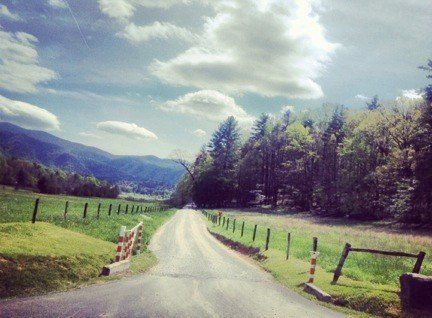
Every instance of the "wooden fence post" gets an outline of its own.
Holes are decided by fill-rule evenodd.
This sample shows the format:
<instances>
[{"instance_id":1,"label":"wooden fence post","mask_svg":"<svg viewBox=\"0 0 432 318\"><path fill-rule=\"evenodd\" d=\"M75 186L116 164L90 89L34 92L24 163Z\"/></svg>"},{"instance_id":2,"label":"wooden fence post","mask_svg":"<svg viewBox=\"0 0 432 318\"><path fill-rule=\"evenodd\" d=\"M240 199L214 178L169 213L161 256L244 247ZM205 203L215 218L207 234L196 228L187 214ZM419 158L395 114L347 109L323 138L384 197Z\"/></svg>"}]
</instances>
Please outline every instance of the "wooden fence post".
<instances>
[{"instance_id":1,"label":"wooden fence post","mask_svg":"<svg viewBox=\"0 0 432 318\"><path fill-rule=\"evenodd\" d=\"M37 198L35 201L34 209L32 217L32 223L35 223L36 222L36 218L38 213L39 201L41 199Z\"/></svg>"},{"instance_id":2,"label":"wooden fence post","mask_svg":"<svg viewBox=\"0 0 432 318\"><path fill-rule=\"evenodd\" d=\"M65 204L64 215L64 219L68 218L67 217L68 209L69 201L66 201Z\"/></svg>"},{"instance_id":3,"label":"wooden fence post","mask_svg":"<svg viewBox=\"0 0 432 318\"><path fill-rule=\"evenodd\" d=\"M268 250L270 237L270 228L268 228L267 231L266 241L265 250Z\"/></svg>"},{"instance_id":4,"label":"wooden fence post","mask_svg":"<svg viewBox=\"0 0 432 318\"><path fill-rule=\"evenodd\" d=\"M422 251L420 251L418 255L417 259L412 272L417 274L421 272L420 271L426 253Z\"/></svg>"},{"instance_id":5,"label":"wooden fence post","mask_svg":"<svg viewBox=\"0 0 432 318\"><path fill-rule=\"evenodd\" d=\"M131 214L133 214L134 210L134 205L132 205L131 210Z\"/></svg>"},{"instance_id":6,"label":"wooden fence post","mask_svg":"<svg viewBox=\"0 0 432 318\"><path fill-rule=\"evenodd\" d=\"M233 224L233 234L235 231L236 223L236 219L234 219Z\"/></svg>"},{"instance_id":7,"label":"wooden fence post","mask_svg":"<svg viewBox=\"0 0 432 318\"><path fill-rule=\"evenodd\" d=\"M88 204L87 201L84 206L83 217L84 218L86 218L87 214Z\"/></svg>"},{"instance_id":8,"label":"wooden fence post","mask_svg":"<svg viewBox=\"0 0 432 318\"><path fill-rule=\"evenodd\" d=\"M245 221L242 222L241 233L241 237L243 237L245 224Z\"/></svg>"},{"instance_id":9,"label":"wooden fence post","mask_svg":"<svg viewBox=\"0 0 432 318\"><path fill-rule=\"evenodd\" d=\"M290 259L289 258L290 248L291 238L291 234L289 231L287 234L287 240L286 255L286 260Z\"/></svg>"},{"instance_id":10,"label":"wooden fence post","mask_svg":"<svg viewBox=\"0 0 432 318\"><path fill-rule=\"evenodd\" d=\"M112 206L112 204L109 205L108 215L111 216Z\"/></svg>"},{"instance_id":11,"label":"wooden fence post","mask_svg":"<svg viewBox=\"0 0 432 318\"><path fill-rule=\"evenodd\" d=\"M225 217L224 215L223 220L222 227L226 226L225 225L225 220L226 222Z\"/></svg>"},{"instance_id":12,"label":"wooden fence post","mask_svg":"<svg viewBox=\"0 0 432 318\"><path fill-rule=\"evenodd\" d=\"M125 214L129 213L128 212L128 207L129 207L127 203L125 211Z\"/></svg>"},{"instance_id":13,"label":"wooden fence post","mask_svg":"<svg viewBox=\"0 0 432 318\"><path fill-rule=\"evenodd\" d=\"M312 251L315 252L317 251L318 238L317 237L313 237Z\"/></svg>"},{"instance_id":14,"label":"wooden fence post","mask_svg":"<svg viewBox=\"0 0 432 318\"><path fill-rule=\"evenodd\" d=\"M118 207L117 213L119 216L121 209L121 204L119 204Z\"/></svg>"},{"instance_id":15,"label":"wooden fence post","mask_svg":"<svg viewBox=\"0 0 432 318\"><path fill-rule=\"evenodd\" d=\"M101 203L98 204L97 213L97 219L99 219L100 215Z\"/></svg>"},{"instance_id":16,"label":"wooden fence post","mask_svg":"<svg viewBox=\"0 0 432 318\"><path fill-rule=\"evenodd\" d=\"M338 280L342 273L342 269L344 265L345 261L349 254L351 246L349 243L346 243L342 253L338 264L336 270L335 270L333 279L332 284L336 284Z\"/></svg>"},{"instance_id":17,"label":"wooden fence post","mask_svg":"<svg viewBox=\"0 0 432 318\"><path fill-rule=\"evenodd\" d=\"M227 218L226 229L227 231L229 228L229 220L231 219Z\"/></svg>"},{"instance_id":18,"label":"wooden fence post","mask_svg":"<svg viewBox=\"0 0 432 318\"><path fill-rule=\"evenodd\" d=\"M252 237L253 243L255 241L257 229L257 224L255 224L253 232L253 239Z\"/></svg>"}]
</instances>

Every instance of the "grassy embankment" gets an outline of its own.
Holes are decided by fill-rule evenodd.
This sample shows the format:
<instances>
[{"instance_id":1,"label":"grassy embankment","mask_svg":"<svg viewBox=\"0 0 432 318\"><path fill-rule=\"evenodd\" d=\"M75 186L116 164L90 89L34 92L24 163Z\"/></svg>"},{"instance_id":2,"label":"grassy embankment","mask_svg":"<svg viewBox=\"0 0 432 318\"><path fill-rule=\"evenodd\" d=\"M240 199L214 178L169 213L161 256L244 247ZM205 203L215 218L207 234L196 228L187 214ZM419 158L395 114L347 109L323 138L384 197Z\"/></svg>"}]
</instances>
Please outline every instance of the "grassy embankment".
<instances>
[{"instance_id":1,"label":"grassy embankment","mask_svg":"<svg viewBox=\"0 0 432 318\"><path fill-rule=\"evenodd\" d=\"M224 211L224 216L231 218L229 230L220 226L209 225L210 230L248 246L259 247L267 259L259 263L262 267L271 272L278 281L301 292L301 284L307 280L308 274L312 237L319 237L318 248L319 254L315 284L332 295L338 305L380 316L401 316L398 294L399 289L398 279L401 274L412 270L415 259L385 256L351 252L343 268L343 274L337 285L331 285L334 270L339 260L344 244L347 242L356 247L417 253L422 250L427 253L421 272L427 275L432 275L432 237L426 234L404 233L391 232L379 227L374 227L369 224L359 224L336 222L299 215L288 215L282 216L231 211ZM291 232L291 244L290 259L285 261L286 242L287 232ZM267 228L271 228L270 249L264 252L265 240ZM252 241L253 226L258 223L258 230L255 242ZM245 223L245 229L243 237L239 236L243 220ZM236 219L236 232L232 231L232 219Z\"/></svg>"},{"instance_id":2,"label":"grassy embankment","mask_svg":"<svg viewBox=\"0 0 432 318\"><path fill-rule=\"evenodd\" d=\"M62 290L97 280L102 267L114 259L117 235L120 225L126 225L128 229L143 220L144 224L143 238L144 246L142 256L133 258L131 272L142 272L154 264L157 260L146 248L151 236L161 224L174 214L173 210L140 214L130 214L131 206L153 206L157 203L142 203L120 200L93 198L82 198L66 196L41 195L26 191L6 188L0 190L0 297L27 296L55 290ZM30 222L36 196L40 198L39 214L35 225ZM83 206L87 201L89 205L86 219L83 218ZM63 214L66 201L70 201L66 221ZM107 215L109 204L113 204L111 216ZM96 218L99 202L101 206L99 219ZM125 214L126 203L129 205L129 213ZM121 204L121 213L117 214L118 204Z\"/></svg>"}]
</instances>

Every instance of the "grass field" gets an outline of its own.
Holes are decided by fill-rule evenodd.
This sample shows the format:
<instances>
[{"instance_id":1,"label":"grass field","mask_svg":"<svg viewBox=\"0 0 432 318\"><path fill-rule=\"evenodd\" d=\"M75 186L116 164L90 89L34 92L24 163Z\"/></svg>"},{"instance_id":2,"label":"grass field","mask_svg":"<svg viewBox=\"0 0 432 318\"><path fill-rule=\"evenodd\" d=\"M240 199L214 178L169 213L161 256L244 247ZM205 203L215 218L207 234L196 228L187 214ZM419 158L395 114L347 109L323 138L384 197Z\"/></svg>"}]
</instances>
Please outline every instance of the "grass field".
<instances>
[{"instance_id":1,"label":"grass field","mask_svg":"<svg viewBox=\"0 0 432 318\"><path fill-rule=\"evenodd\" d=\"M82 284L96 281L103 266L114 259L118 232L121 225L126 225L129 229L141 221L144 221L143 240L143 252L140 257L134 257L131 266L131 273L142 272L154 264L157 260L146 248L152 234L175 212L171 210L138 214L131 214L131 206L156 206L156 202L144 204L130 201L93 198L83 198L64 196L42 195L27 191L4 188L0 190L0 297L27 296L55 290L62 290ZM35 225L30 222L36 197L40 198L40 211ZM68 217L64 220L65 201L69 201ZM83 206L88 203L87 217L83 219ZM113 204L111 216L107 215L109 204ZM97 218L97 208L101 202L100 218ZM121 204L121 213L117 214L118 204ZM126 204L129 212L125 214Z\"/></svg>"},{"instance_id":2,"label":"grass field","mask_svg":"<svg viewBox=\"0 0 432 318\"><path fill-rule=\"evenodd\" d=\"M233 211L224 211L224 216L230 218L229 230L220 226L209 225L211 230L248 246L255 246L264 249L267 228L271 228L270 249L264 253L268 258L260 264L272 273L276 278L287 286L298 288L300 284L306 281L309 268L310 252L312 244L312 237L318 237L318 249L319 253L316 284L332 295L340 305L378 315L398 316L400 312L398 279L401 274L412 270L415 259L374 255L362 253L350 253L343 270L343 274L337 285L330 285L334 270L339 260L344 244L347 242L356 247L417 253L421 250L425 251L427 255L421 273L432 276L432 240L430 235L392 233L382 228L361 224L343 224L331 222L324 223L310 217L304 217L300 215L274 215ZM291 233L290 261L285 261L286 242L287 232ZM253 226L258 225L256 240L252 241ZM245 229L243 237L239 236L243 220L245 223ZM233 234L232 227L233 219L236 219L236 230Z\"/></svg>"}]
</instances>

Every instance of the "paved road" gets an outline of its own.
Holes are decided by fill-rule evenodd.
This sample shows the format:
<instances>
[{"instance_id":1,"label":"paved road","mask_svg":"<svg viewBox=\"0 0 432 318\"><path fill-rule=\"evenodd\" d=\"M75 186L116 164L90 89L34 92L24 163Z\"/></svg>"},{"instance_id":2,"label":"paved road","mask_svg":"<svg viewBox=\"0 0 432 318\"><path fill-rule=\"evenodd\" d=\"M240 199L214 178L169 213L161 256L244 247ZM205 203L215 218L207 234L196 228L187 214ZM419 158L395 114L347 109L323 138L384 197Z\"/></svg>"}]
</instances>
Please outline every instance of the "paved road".
<instances>
[{"instance_id":1,"label":"paved road","mask_svg":"<svg viewBox=\"0 0 432 318\"><path fill-rule=\"evenodd\" d=\"M318 305L275 283L271 276L255 266L248 260L225 247L207 232L202 216L195 210L179 210L172 219L159 230L153 238L150 247L158 257L159 264L145 274L99 285L38 297L0 302L0 317L7 317L297 317L345 317L340 314Z\"/></svg>"}]
</instances>

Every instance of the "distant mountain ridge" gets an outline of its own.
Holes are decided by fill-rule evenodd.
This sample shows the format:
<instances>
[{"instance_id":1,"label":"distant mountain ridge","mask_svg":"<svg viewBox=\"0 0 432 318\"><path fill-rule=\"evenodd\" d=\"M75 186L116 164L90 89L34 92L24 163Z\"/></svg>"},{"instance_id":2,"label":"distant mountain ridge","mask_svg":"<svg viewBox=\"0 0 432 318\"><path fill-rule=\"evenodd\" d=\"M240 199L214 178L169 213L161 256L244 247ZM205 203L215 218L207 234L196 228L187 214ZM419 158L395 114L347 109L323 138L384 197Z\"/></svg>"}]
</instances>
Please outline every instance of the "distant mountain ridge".
<instances>
[{"instance_id":1,"label":"distant mountain ridge","mask_svg":"<svg viewBox=\"0 0 432 318\"><path fill-rule=\"evenodd\" d=\"M43 131L30 130L5 122L0 122L0 152L6 156L21 158L26 160L43 164L50 167L54 167L81 174L94 176L99 179L107 180L113 183L127 183L140 184L144 187L152 188L163 187L171 188L177 183L184 171L180 165L169 159L162 159L155 156L129 156L115 155L97 148L65 140Z\"/></svg>"}]
</instances>

